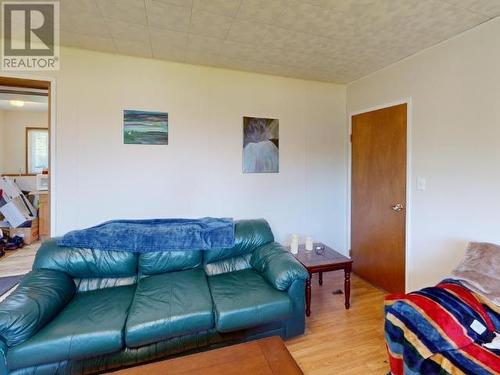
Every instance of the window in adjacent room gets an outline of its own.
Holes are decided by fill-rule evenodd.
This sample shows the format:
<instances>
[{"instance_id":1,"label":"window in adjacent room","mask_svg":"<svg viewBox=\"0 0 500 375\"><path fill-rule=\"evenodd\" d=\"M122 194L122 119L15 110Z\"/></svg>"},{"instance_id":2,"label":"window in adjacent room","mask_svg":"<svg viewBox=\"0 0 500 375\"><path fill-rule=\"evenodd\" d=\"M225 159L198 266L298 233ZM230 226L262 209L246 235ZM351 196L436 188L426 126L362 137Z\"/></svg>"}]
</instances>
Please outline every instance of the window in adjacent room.
<instances>
[{"instance_id":1,"label":"window in adjacent room","mask_svg":"<svg viewBox=\"0 0 500 375\"><path fill-rule=\"evenodd\" d=\"M26 128L26 139L27 173L30 174L37 174L42 173L43 169L48 169L48 157L49 143L48 129L42 128Z\"/></svg>"}]
</instances>

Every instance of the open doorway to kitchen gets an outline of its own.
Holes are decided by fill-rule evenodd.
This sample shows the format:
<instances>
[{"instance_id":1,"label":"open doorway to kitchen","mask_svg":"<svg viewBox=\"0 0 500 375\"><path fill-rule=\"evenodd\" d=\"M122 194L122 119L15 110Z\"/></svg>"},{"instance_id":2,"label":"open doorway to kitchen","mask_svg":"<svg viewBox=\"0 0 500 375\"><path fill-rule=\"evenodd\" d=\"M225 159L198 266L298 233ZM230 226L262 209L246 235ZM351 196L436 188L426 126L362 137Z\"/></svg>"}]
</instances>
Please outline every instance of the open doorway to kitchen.
<instances>
[{"instance_id":1,"label":"open doorway to kitchen","mask_svg":"<svg viewBox=\"0 0 500 375\"><path fill-rule=\"evenodd\" d=\"M51 171L50 158L51 148L50 141L51 107L51 82L47 81L7 77L0 77L0 228L2 232L2 240L0 244L4 259L7 260L12 254L21 253L20 249L32 248L36 251L38 243L50 236L51 215L50 208L51 195L50 176ZM17 265L12 265L13 271Z\"/></svg>"}]
</instances>

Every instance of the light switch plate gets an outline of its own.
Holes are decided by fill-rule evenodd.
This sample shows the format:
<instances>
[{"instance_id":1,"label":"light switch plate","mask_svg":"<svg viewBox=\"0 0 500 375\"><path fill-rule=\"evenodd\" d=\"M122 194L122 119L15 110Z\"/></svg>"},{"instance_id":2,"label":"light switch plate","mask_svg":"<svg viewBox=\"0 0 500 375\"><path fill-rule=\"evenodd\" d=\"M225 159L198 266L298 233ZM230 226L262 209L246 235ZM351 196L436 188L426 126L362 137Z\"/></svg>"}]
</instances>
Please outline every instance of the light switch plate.
<instances>
[{"instance_id":1,"label":"light switch plate","mask_svg":"<svg viewBox=\"0 0 500 375\"><path fill-rule=\"evenodd\" d=\"M426 178L422 177L417 177L417 190L420 191L425 191L426 189Z\"/></svg>"}]
</instances>

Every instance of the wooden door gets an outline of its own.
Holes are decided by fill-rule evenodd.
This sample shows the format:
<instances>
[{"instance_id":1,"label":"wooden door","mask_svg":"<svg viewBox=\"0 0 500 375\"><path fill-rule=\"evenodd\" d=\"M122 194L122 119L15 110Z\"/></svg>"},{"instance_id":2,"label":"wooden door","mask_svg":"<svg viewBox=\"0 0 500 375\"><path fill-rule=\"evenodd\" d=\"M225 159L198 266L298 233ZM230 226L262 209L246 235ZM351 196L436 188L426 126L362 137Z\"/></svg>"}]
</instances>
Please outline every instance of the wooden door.
<instances>
[{"instance_id":1,"label":"wooden door","mask_svg":"<svg viewBox=\"0 0 500 375\"><path fill-rule=\"evenodd\" d=\"M374 285L392 293L405 291L406 193L407 163L407 105L404 104L352 116L352 161L351 246L354 272Z\"/></svg>"}]
</instances>

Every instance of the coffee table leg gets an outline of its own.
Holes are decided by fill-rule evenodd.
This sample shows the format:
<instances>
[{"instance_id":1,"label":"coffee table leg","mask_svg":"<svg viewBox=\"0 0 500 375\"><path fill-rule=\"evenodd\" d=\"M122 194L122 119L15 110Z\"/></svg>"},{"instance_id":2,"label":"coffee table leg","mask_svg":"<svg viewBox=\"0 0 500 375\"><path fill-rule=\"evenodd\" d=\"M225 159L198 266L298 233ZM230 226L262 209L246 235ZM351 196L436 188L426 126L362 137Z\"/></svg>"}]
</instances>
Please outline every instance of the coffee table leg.
<instances>
[{"instance_id":1,"label":"coffee table leg","mask_svg":"<svg viewBox=\"0 0 500 375\"><path fill-rule=\"evenodd\" d=\"M323 285L323 272L319 272L319 284L320 286Z\"/></svg>"},{"instance_id":2,"label":"coffee table leg","mask_svg":"<svg viewBox=\"0 0 500 375\"><path fill-rule=\"evenodd\" d=\"M348 309L349 309L350 305L350 270L345 268L344 292L345 294L345 308Z\"/></svg>"},{"instance_id":3,"label":"coffee table leg","mask_svg":"<svg viewBox=\"0 0 500 375\"><path fill-rule=\"evenodd\" d=\"M306 281L306 316L308 316L309 318L311 311L310 312L311 301L311 277L312 277L311 273L309 273L309 277Z\"/></svg>"}]
</instances>

